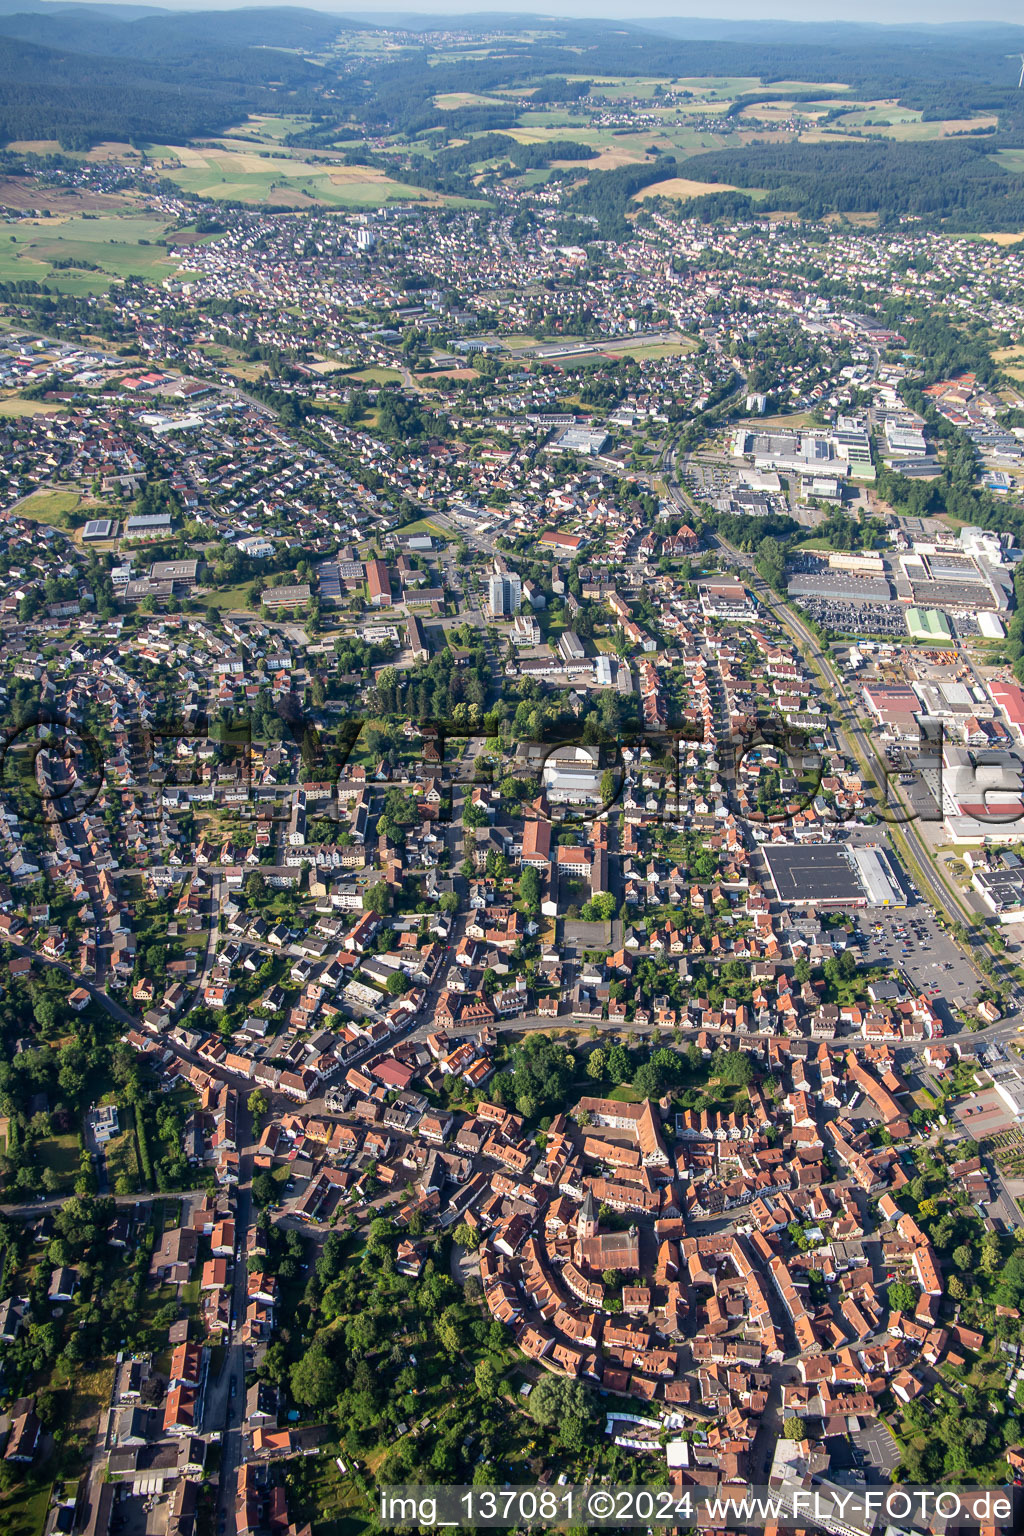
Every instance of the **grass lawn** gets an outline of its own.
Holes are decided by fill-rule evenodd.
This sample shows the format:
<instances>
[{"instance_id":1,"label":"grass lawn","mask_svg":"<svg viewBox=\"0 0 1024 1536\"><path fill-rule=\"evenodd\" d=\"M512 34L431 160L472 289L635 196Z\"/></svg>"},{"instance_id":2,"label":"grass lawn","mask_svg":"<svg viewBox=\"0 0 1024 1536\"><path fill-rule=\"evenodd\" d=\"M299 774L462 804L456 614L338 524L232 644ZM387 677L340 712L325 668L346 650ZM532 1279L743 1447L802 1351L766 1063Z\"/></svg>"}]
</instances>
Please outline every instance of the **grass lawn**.
<instances>
[{"instance_id":1,"label":"grass lawn","mask_svg":"<svg viewBox=\"0 0 1024 1536\"><path fill-rule=\"evenodd\" d=\"M616 343L605 348L615 356L622 356L642 360L656 360L683 355L694 350L697 343L690 338L683 338L676 342L623 344Z\"/></svg>"},{"instance_id":2,"label":"grass lawn","mask_svg":"<svg viewBox=\"0 0 1024 1536\"><path fill-rule=\"evenodd\" d=\"M606 1096L611 1100L627 1103L637 1103L642 1102L642 1095L629 1084L620 1084Z\"/></svg>"},{"instance_id":3,"label":"grass lawn","mask_svg":"<svg viewBox=\"0 0 1024 1536\"><path fill-rule=\"evenodd\" d=\"M42 490L32 494L14 509L16 515L38 523L54 526L63 526L62 520L65 514L75 514L83 504L82 497L75 491Z\"/></svg>"},{"instance_id":4,"label":"grass lawn","mask_svg":"<svg viewBox=\"0 0 1024 1536\"><path fill-rule=\"evenodd\" d=\"M80 1432L92 1429L99 1413L109 1402L113 1383L114 1361L109 1359L76 1367L72 1384L73 1394L70 1421L73 1428Z\"/></svg>"},{"instance_id":5,"label":"grass lawn","mask_svg":"<svg viewBox=\"0 0 1024 1536\"><path fill-rule=\"evenodd\" d=\"M0 1498L0 1524L5 1536L42 1536L49 1505L51 1486L49 1479L37 1482L37 1473Z\"/></svg>"},{"instance_id":6,"label":"grass lawn","mask_svg":"<svg viewBox=\"0 0 1024 1536\"><path fill-rule=\"evenodd\" d=\"M422 518L409 523L401 525L392 531L398 535L412 535L422 533L427 533L437 537L451 537L450 531L437 522L429 518Z\"/></svg>"},{"instance_id":7,"label":"grass lawn","mask_svg":"<svg viewBox=\"0 0 1024 1536\"><path fill-rule=\"evenodd\" d=\"M119 1178L124 1177L128 1182L131 1190L136 1190L141 1186L135 1145L134 1124L128 1122L128 1118L133 1112L130 1106L122 1106L119 1112L120 1123L125 1127L121 1135L111 1139L105 1148L107 1172L111 1190L115 1189Z\"/></svg>"},{"instance_id":8,"label":"grass lawn","mask_svg":"<svg viewBox=\"0 0 1024 1536\"><path fill-rule=\"evenodd\" d=\"M810 537L798 541L793 547L796 549L819 550L831 549L831 545L827 537L820 536L818 537Z\"/></svg>"},{"instance_id":9,"label":"grass lawn","mask_svg":"<svg viewBox=\"0 0 1024 1536\"><path fill-rule=\"evenodd\" d=\"M400 383L402 379L401 373L397 370L379 366L371 366L348 375L350 379L378 385L393 383Z\"/></svg>"},{"instance_id":10,"label":"grass lawn","mask_svg":"<svg viewBox=\"0 0 1024 1536\"><path fill-rule=\"evenodd\" d=\"M71 1133L43 1138L35 1145L35 1160L40 1169L50 1168L57 1176L63 1187L71 1188L79 1171L81 1152L78 1135Z\"/></svg>"},{"instance_id":11,"label":"grass lawn","mask_svg":"<svg viewBox=\"0 0 1024 1536\"><path fill-rule=\"evenodd\" d=\"M198 598L204 606L225 610L254 612L248 606L248 593L253 581L249 580L215 591L198 594Z\"/></svg>"},{"instance_id":12,"label":"grass lawn","mask_svg":"<svg viewBox=\"0 0 1024 1536\"><path fill-rule=\"evenodd\" d=\"M759 432L776 428L784 430L799 429L812 425L812 419L810 413L802 413L796 412L789 414L783 413L772 416L750 418L751 428Z\"/></svg>"},{"instance_id":13,"label":"grass lawn","mask_svg":"<svg viewBox=\"0 0 1024 1536\"><path fill-rule=\"evenodd\" d=\"M322 1455L312 1459L287 1463L287 1481L290 1507L293 1501L304 1518L308 1515L315 1519L316 1536L357 1536L368 1528L362 1512L367 1506L366 1497L356 1480L342 1474L333 1455Z\"/></svg>"}]
</instances>

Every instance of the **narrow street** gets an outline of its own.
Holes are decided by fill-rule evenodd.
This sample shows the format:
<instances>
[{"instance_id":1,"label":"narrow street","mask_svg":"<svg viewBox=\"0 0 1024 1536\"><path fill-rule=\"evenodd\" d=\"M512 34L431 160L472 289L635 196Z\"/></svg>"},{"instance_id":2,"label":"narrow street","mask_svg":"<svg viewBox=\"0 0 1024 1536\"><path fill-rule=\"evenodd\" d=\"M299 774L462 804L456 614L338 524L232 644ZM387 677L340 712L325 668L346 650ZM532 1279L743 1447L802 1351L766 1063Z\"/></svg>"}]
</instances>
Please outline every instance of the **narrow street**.
<instances>
[{"instance_id":1,"label":"narrow street","mask_svg":"<svg viewBox=\"0 0 1024 1536\"><path fill-rule=\"evenodd\" d=\"M228 1536L235 1536L235 1488L238 1469L245 1458L245 1437L244 1433L246 1350L238 1335L246 1316L248 1280L246 1258L247 1237L254 1215L251 1190L254 1151L252 1117L242 1095L240 1099L237 1125L239 1148L239 1179L236 1193L235 1216L236 1253L232 1291L231 1329L228 1336L225 1361L218 1381L208 1388L203 1430L208 1433L221 1427L221 1464L217 1496L218 1530Z\"/></svg>"}]
</instances>

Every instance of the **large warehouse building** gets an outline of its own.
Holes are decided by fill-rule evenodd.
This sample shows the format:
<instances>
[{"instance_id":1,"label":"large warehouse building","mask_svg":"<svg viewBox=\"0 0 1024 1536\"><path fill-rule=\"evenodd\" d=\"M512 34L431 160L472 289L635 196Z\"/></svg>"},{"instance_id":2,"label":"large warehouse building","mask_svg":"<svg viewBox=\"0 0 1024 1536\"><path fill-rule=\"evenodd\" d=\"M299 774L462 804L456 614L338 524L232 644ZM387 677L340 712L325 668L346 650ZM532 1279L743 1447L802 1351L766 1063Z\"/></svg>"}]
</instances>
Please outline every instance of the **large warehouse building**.
<instances>
[{"instance_id":1,"label":"large warehouse building","mask_svg":"<svg viewBox=\"0 0 1024 1536\"><path fill-rule=\"evenodd\" d=\"M907 628L911 638L939 643L948 643L952 638L952 628L945 614L936 609L923 609L911 606L906 613Z\"/></svg>"},{"instance_id":2,"label":"large warehouse building","mask_svg":"<svg viewBox=\"0 0 1024 1536\"><path fill-rule=\"evenodd\" d=\"M788 905L815 907L905 907L907 897L890 855L877 845L861 848L849 848L832 843L765 846L762 850L778 901Z\"/></svg>"}]
</instances>

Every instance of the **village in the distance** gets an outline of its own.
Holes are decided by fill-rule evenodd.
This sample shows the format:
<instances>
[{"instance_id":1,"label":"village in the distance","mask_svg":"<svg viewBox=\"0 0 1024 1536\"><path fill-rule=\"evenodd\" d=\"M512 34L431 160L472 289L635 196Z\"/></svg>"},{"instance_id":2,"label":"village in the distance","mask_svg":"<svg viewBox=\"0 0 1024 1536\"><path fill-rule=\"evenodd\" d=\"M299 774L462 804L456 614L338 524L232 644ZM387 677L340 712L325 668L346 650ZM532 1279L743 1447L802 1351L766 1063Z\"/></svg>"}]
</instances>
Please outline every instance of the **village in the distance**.
<instances>
[{"instance_id":1,"label":"village in the distance","mask_svg":"<svg viewBox=\"0 0 1024 1536\"><path fill-rule=\"evenodd\" d=\"M861 1490L890 1483L998 1486L1024 1482L1024 593L1024 243L841 219L692 216L666 193L637 200L615 239L564 227L563 182L500 183L486 207L466 197L394 197L358 210L191 198L142 156L23 164L0 242L46 223L48 200L136 198L178 261L105 285L24 283L0 260L0 1524L10 1536L349 1536L380 1530L374 1490L384 1485L641 1484L672 1489ZM619 93L613 112L650 135L649 98Z\"/></svg>"}]
</instances>

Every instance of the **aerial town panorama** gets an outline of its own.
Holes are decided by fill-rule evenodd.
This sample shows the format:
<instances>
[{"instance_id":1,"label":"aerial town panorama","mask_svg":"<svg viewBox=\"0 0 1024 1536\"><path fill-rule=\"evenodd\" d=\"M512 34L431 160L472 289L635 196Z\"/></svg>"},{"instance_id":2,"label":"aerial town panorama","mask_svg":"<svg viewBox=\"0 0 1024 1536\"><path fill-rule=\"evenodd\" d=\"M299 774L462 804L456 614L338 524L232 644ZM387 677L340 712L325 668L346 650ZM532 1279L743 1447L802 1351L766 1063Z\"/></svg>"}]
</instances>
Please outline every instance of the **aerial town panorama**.
<instances>
[{"instance_id":1,"label":"aerial town panorama","mask_svg":"<svg viewBox=\"0 0 1024 1536\"><path fill-rule=\"evenodd\" d=\"M927 28L805 21L181 10L4 0L0 22L0 1513L1 1536L355 1536L449 1526L381 1490L534 1490L495 1518L467 1495L465 1527L958 1536L1020 1529L1011 1516L850 1514L848 1498L898 1486L1021 1494L1024 1466L1024 31L999 6ZM771 1489L777 1516L745 1520L705 1504L667 1520L559 1503L560 1490L645 1490L671 1498Z\"/></svg>"}]
</instances>

